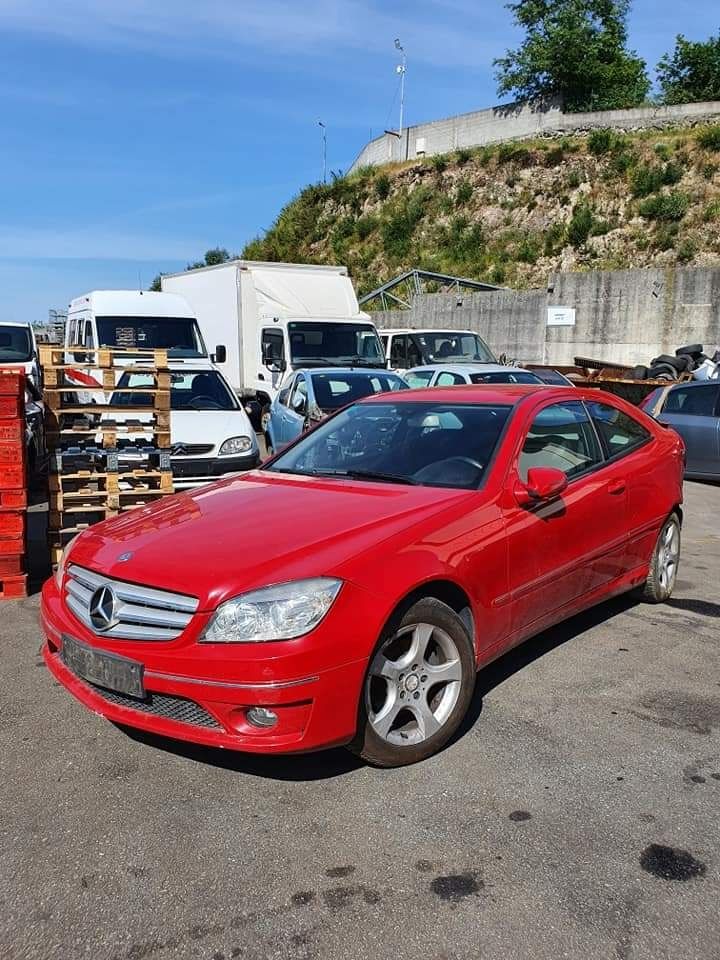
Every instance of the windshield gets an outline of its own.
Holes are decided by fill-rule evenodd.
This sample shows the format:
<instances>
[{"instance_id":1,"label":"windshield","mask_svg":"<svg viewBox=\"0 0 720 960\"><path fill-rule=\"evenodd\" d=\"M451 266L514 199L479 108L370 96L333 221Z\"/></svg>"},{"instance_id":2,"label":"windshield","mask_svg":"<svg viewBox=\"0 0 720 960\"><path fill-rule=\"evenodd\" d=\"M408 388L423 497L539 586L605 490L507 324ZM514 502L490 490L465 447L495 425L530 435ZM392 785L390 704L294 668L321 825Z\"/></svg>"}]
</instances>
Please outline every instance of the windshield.
<instances>
[{"instance_id":1,"label":"windshield","mask_svg":"<svg viewBox=\"0 0 720 960\"><path fill-rule=\"evenodd\" d=\"M355 479L467 489L475 489L482 481L511 408L504 405L478 404L445 404L429 402L397 402L389 399L385 402L359 403L350 406L316 428L265 468L270 471Z\"/></svg>"},{"instance_id":2,"label":"windshield","mask_svg":"<svg viewBox=\"0 0 720 960\"><path fill-rule=\"evenodd\" d=\"M510 383L539 384L543 382L534 374L530 372L512 371L494 371L492 372L471 374L470 379L473 384L496 383Z\"/></svg>"},{"instance_id":3,"label":"windshield","mask_svg":"<svg viewBox=\"0 0 720 960\"><path fill-rule=\"evenodd\" d=\"M497 362L495 358L487 345L477 334L448 331L411 334L412 338L421 350L423 363L446 362Z\"/></svg>"},{"instance_id":4,"label":"windshield","mask_svg":"<svg viewBox=\"0 0 720 960\"><path fill-rule=\"evenodd\" d=\"M27 327L19 326L0 326L0 363L25 362L32 358L32 343L30 333Z\"/></svg>"},{"instance_id":5,"label":"windshield","mask_svg":"<svg viewBox=\"0 0 720 960\"><path fill-rule=\"evenodd\" d=\"M365 374L349 373L315 373L311 376L316 405L322 410L330 411L373 394L408 389L408 384L395 374L377 372Z\"/></svg>"},{"instance_id":6,"label":"windshield","mask_svg":"<svg viewBox=\"0 0 720 960\"><path fill-rule=\"evenodd\" d=\"M351 323L309 322L290 322L288 328L291 356L291 363L296 367L319 362L335 366L353 364L384 368L385 363L383 350L375 329L371 324Z\"/></svg>"},{"instance_id":7,"label":"windshield","mask_svg":"<svg viewBox=\"0 0 720 960\"><path fill-rule=\"evenodd\" d=\"M97 317L97 326L99 346L123 348L130 350L134 348L152 348L167 349L170 356L181 358L192 358L206 355L206 350L195 320L191 318L145 317Z\"/></svg>"},{"instance_id":8,"label":"windshield","mask_svg":"<svg viewBox=\"0 0 720 960\"><path fill-rule=\"evenodd\" d=\"M171 373L171 390L170 394L171 410L177 411L186 410L238 410L237 399L217 371L183 371ZM153 388L155 384L154 375L141 373L123 373L116 387L128 389ZM111 403L123 406L145 406L153 408L153 393L114 393Z\"/></svg>"}]
</instances>

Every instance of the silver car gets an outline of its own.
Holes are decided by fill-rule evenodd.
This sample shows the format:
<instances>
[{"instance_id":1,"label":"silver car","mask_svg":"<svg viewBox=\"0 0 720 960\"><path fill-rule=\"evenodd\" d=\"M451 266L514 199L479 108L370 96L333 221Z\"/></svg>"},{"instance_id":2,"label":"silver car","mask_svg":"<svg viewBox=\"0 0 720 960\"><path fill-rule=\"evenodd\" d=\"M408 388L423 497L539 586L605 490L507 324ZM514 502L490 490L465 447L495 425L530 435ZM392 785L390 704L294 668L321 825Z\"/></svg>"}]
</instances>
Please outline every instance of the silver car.
<instances>
[{"instance_id":1,"label":"silver car","mask_svg":"<svg viewBox=\"0 0 720 960\"><path fill-rule=\"evenodd\" d=\"M656 389L642 402L641 407L645 412L671 427L682 437L686 445L687 457L685 476L690 479L720 480L720 381L695 381Z\"/></svg>"}]
</instances>

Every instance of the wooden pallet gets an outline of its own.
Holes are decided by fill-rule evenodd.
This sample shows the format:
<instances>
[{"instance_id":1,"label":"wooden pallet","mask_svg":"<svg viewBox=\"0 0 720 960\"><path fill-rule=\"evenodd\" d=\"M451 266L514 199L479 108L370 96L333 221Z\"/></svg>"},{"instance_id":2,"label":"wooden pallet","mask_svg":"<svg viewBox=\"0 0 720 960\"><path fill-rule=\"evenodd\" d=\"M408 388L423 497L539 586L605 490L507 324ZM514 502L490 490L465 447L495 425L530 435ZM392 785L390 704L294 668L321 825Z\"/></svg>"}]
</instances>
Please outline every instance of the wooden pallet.
<instances>
[{"instance_id":1,"label":"wooden pallet","mask_svg":"<svg viewBox=\"0 0 720 960\"><path fill-rule=\"evenodd\" d=\"M99 447L75 448L56 450L50 455L48 467L50 474L55 474L59 476L81 474L86 475L110 473L133 473L137 471L172 471L171 450L148 446L132 446L107 450Z\"/></svg>"},{"instance_id":2,"label":"wooden pallet","mask_svg":"<svg viewBox=\"0 0 720 960\"><path fill-rule=\"evenodd\" d=\"M159 370L168 370L168 349L132 348L110 348L106 347L96 348L79 347L69 350L62 346L39 345L39 355L41 366L51 368L89 370L110 368L123 365L115 362L124 358L144 360ZM66 358L67 353L83 355L86 359L67 363ZM138 365L143 372L147 371L146 366Z\"/></svg>"},{"instance_id":3,"label":"wooden pallet","mask_svg":"<svg viewBox=\"0 0 720 960\"><path fill-rule=\"evenodd\" d=\"M74 392L86 392L94 390L108 392L117 392L116 384L120 376L125 373L141 373L146 376L153 378L155 389L169 390L171 386L171 374L168 370L155 368L150 366L126 365L105 368L98 370L102 377L102 385L71 384L67 382L67 375L75 370L81 369L83 365L71 364L44 367L44 389L46 393L51 391ZM146 392L144 388L129 388L134 392ZM97 370L96 366L90 369Z\"/></svg>"},{"instance_id":4,"label":"wooden pallet","mask_svg":"<svg viewBox=\"0 0 720 960\"><path fill-rule=\"evenodd\" d=\"M123 502L129 498L150 495L168 495L174 492L172 473L167 472L153 471L138 471L132 474L111 474L103 476L99 475L71 478L62 478L61 482L51 483L49 502L51 511L63 512L74 508L78 509L89 508L98 505L104 505L117 510ZM51 481L60 479L51 477Z\"/></svg>"}]
</instances>

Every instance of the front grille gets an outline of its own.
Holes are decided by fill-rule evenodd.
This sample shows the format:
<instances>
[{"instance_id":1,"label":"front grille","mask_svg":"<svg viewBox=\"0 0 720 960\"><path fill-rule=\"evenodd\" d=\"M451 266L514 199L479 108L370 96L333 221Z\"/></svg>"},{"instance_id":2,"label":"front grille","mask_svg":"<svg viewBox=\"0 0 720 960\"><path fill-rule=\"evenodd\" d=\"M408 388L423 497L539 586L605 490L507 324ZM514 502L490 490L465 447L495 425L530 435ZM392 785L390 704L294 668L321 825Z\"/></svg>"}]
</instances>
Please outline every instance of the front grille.
<instances>
[{"instance_id":1,"label":"front grille","mask_svg":"<svg viewBox=\"0 0 720 960\"><path fill-rule=\"evenodd\" d=\"M162 717L178 722L207 728L218 729L223 729L215 718L199 704L187 699L157 692L148 692L144 700L139 700L128 695L114 691L88 683L92 690L108 702L143 713Z\"/></svg>"},{"instance_id":2,"label":"front grille","mask_svg":"<svg viewBox=\"0 0 720 960\"><path fill-rule=\"evenodd\" d=\"M65 601L68 607L79 620L95 634L111 639L168 641L176 639L189 624L199 605L197 598L141 586L110 578L76 565L72 565L68 568L65 586ZM101 587L109 587L115 597L112 624L108 629L101 629L91 620L90 609L93 596Z\"/></svg>"},{"instance_id":3,"label":"front grille","mask_svg":"<svg viewBox=\"0 0 720 960\"><path fill-rule=\"evenodd\" d=\"M173 457L200 456L208 454L212 452L214 448L214 444L191 444L179 442L172 445L171 452Z\"/></svg>"}]
</instances>

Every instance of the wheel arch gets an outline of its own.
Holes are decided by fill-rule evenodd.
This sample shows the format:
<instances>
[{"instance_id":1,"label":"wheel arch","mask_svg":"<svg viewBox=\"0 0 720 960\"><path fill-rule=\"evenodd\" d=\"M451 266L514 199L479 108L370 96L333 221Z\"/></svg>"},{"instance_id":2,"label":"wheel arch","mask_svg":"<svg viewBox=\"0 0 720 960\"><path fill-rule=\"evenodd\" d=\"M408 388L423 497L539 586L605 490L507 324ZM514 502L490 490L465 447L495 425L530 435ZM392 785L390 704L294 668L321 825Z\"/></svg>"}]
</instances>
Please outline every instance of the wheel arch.
<instances>
[{"instance_id":1,"label":"wheel arch","mask_svg":"<svg viewBox=\"0 0 720 960\"><path fill-rule=\"evenodd\" d=\"M383 633L394 619L402 616L413 604L422 599L436 599L450 607L462 621L468 633L474 650L477 651L477 632L472 603L470 597L464 589L454 581L446 578L433 578L418 585L403 596L395 605L383 626Z\"/></svg>"}]
</instances>

